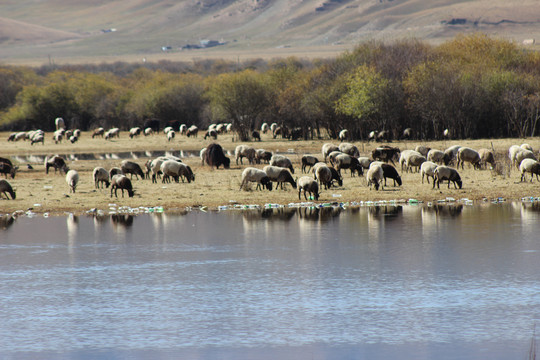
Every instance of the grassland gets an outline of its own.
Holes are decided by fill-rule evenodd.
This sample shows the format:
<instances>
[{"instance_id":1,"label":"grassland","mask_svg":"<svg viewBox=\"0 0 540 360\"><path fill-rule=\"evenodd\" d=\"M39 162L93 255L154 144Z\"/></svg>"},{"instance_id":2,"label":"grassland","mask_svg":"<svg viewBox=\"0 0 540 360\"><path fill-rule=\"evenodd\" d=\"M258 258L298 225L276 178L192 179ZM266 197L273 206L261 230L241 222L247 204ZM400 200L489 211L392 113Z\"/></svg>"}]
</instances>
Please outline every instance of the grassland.
<instances>
[{"instance_id":1,"label":"grassland","mask_svg":"<svg viewBox=\"0 0 540 360\"><path fill-rule=\"evenodd\" d=\"M203 207L213 209L221 205L252 204L263 206L268 203L286 204L298 202L298 192L288 185L286 190L256 191L254 185L248 190L239 190L242 169L250 165L235 165L234 150L239 143L233 142L232 135L220 135L217 140L231 155L231 170L213 169L201 164L198 152L212 141L201 138L189 138L178 136L168 144L164 134L130 139L125 131L116 140L92 139L90 133L83 133L79 142L55 144L47 133L45 145L38 144L31 146L29 142L7 142L8 133L0 133L2 141L0 156L9 157L20 167L15 179L8 179L16 190L17 200L0 200L0 213L31 209L39 213L61 214L65 212L82 213L92 209L108 210L110 203L133 208L143 206L163 206L166 211L183 210L187 207ZM502 197L506 199L518 199L528 196L540 196L539 182L520 182L520 173L509 165L506 154L510 145L527 142L537 150L540 146L539 139L499 139L495 140L453 140L427 143L430 147L443 149L455 144L477 148L495 148L497 165L494 169L476 170L467 165L460 172L463 182L462 190L441 185L440 189L433 189L431 184L423 183L418 173L402 173L403 185L395 188L391 179L383 190L377 191L368 189L364 177L352 177L348 172L344 172L344 186L322 191L319 203L385 200L402 200L415 199L427 202L446 198L467 199L481 201ZM153 183L149 180L132 180L137 194L132 198L119 196L111 198L110 189L96 189L92 180L92 170L99 165L107 169L120 165L121 160L118 155L124 154L143 166L146 160L164 151L183 156L184 162L191 166L197 179L191 183ZM251 143L255 147L289 155L296 170L294 176L301 176L300 159L303 154L313 154L321 158L320 151L322 144L331 140L293 141L274 139L269 135L263 135L261 142ZM41 158L51 154L67 155L69 168L79 171L80 181L75 194L70 194L64 176L50 172L46 174ZM368 155L377 144L355 142L363 155ZM416 141L392 142L401 149L412 149L422 142ZM34 169L28 169L29 163ZM254 165L261 168L265 165Z\"/></svg>"}]
</instances>

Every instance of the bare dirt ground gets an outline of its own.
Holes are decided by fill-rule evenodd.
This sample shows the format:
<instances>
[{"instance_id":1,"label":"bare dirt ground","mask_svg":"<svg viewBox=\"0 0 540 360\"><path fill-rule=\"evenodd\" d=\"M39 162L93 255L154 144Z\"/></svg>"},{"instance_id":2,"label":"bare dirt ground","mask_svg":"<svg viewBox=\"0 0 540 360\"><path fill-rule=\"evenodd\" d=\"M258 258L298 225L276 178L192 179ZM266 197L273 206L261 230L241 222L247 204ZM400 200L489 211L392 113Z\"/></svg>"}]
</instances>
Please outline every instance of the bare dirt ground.
<instances>
[{"instance_id":1,"label":"bare dirt ground","mask_svg":"<svg viewBox=\"0 0 540 360\"><path fill-rule=\"evenodd\" d=\"M53 144L51 133L47 133L45 145L38 144L31 146L29 141L7 142L8 133L0 133L1 142L0 156L10 158L20 167L16 177L8 180L16 190L17 200L6 200L4 194L0 202L0 213L9 213L19 210L41 213L60 214L66 212L83 213L91 209L108 210L111 204L133 208L162 206L167 211L183 211L187 206L212 210L220 206L280 204L299 203L298 192L288 184L286 190L258 191L253 184L249 190L239 190L242 170L248 166L247 161L237 166L234 157L234 148L241 143L233 142L231 134L220 135L216 141L229 151L231 169L213 169L202 165L197 153L213 141L202 138L189 138L178 135L170 144L163 133L152 136L129 139L127 132L122 132L119 139L107 140L100 138L91 139L91 133L83 133L78 143ZM413 149L421 143L432 148L443 149L456 144L476 149L493 147L496 152L497 165L494 169L474 170L468 163L460 173L464 184L461 190L441 184L440 189L433 189L431 183L423 183L419 173L401 172L403 185L398 188L390 179L384 189L377 191L368 188L364 177L352 177L348 171L343 171L344 185L322 191L318 203L375 201L380 200L404 200L414 199L427 202L449 198L485 201L500 198L509 200L540 196L539 181L520 182L521 175L517 169L510 166L507 154L508 148L514 144L529 143L537 151L540 147L540 139L526 139L462 140L436 141L425 143L417 141L392 142L391 145L403 149ZM160 178L156 184L149 180L132 180L136 193L134 197L111 197L110 189L96 189L92 179L92 171L97 165L108 169L120 165L123 158L129 158L143 166L146 161L164 151L183 157L183 161L192 167L196 177L193 183L162 183ZM255 147L286 154L290 157L295 168L294 177L302 176L300 161L303 154L312 154L322 160L321 149L323 142L339 143L335 140L291 141L271 138L267 133L260 142L250 143ZM63 175L51 171L47 175L42 161L43 156L52 154L66 155L69 168L79 171L80 181L75 194L71 193ZM369 156L374 148L381 144L354 142L360 150L362 155ZM265 164L253 166L262 168Z\"/></svg>"}]
</instances>

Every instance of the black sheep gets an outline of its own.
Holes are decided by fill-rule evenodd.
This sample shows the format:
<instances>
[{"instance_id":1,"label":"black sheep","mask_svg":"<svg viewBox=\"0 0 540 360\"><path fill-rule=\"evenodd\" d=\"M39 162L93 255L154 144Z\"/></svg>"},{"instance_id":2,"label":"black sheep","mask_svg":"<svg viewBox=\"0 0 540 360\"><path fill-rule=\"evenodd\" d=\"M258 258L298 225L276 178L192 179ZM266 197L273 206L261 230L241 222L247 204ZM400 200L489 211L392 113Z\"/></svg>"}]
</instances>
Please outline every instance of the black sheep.
<instances>
[{"instance_id":1,"label":"black sheep","mask_svg":"<svg viewBox=\"0 0 540 360\"><path fill-rule=\"evenodd\" d=\"M390 178L394 180L394 186L396 186L396 181L399 187L400 186L402 185L402 181L400 176L394 166L393 166L389 164L381 164L381 166L383 170L383 174L385 182L385 186L387 185L386 182L386 178Z\"/></svg>"},{"instance_id":2,"label":"black sheep","mask_svg":"<svg viewBox=\"0 0 540 360\"><path fill-rule=\"evenodd\" d=\"M214 166L218 169L220 165L223 165L226 170L230 167L230 160L225 154L222 147L216 143L211 143L207 148L205 156L206 163L212 167Z\"/></svg>"}]
</instances>

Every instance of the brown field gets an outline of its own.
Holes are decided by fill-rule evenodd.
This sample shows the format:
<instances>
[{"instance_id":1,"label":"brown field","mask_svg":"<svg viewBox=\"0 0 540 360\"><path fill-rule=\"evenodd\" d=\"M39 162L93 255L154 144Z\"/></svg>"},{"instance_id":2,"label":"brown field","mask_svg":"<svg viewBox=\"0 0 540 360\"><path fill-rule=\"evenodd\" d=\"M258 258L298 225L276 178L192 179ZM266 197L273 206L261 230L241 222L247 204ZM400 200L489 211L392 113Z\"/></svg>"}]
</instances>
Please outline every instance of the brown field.
<instances>
[{"instance_id":1,"label":"brown field","mask_svg":"<svg viewBox=\"0 0 540 360\"><path fill-rule=\"evenodd\" d=\"M17 192L17 200L0 200L0 213L31 209L38 213L62 214L66 212L82 213L94 208L108 211L110 203L133 208L138 207L162 206L167 211L183 210L187 207L204 207L214 209L221 205L246 204L256 204L263 206L268 203L286 204L298 202L298 192L287 185L287 190L256 191L253 184L248 191L239 190L242 169L249 165L236 165L234 158L234 149L239 143L233 142L232 135L221 135L216 141L230 152L231 170L213 169L202 165L197 153L211 142L200 135L197 139L190 139L179 135L169 144L163 134L129 139L127 132L122 132L119 139L108 141L100 138L92 139L90 133L83 133L79 142L73 144L65 142L55 145L48 132L45 145L40 144L31 146L29 142L7 142L8 133L0 133L2 144L1 157L10 157L20 167L15 179L8 179ZM540 139L499 139L495 140L454 140L426 143L432 148L443 149L455 144L472 147L476 149L493 147L496 151L497 165L495 169L475 170L467 164L460 172L463 182L463 189L455 190L452 184L448 190L446 183L440 189L432 189L432 184L422 183L420 173L402 173L403 186L394 188L392 179L382 191L369 190L363 177L351 177L348 171L343 172L345 185L322 191L319 203L388 200L402 200L415 199L427 202L449 197L479 201L489 200L501 197L509 200L532 196L540 196L539 181L521 182L519 171L511 168L506 153L510 145L528 143L536 150L540 147ZM184 162L191 166L196 176L195 183L153 183L149 180L132 180L136 193L134 198L123 197L111 198L110 189L95 189L92 179L92 169L97 166L108 168L120 165L121 159L115 159L110 154L159 151L165 150L179 156L180 151L196 153L183 158ZM294 177L301 176L300 158L304 154L313 154L321 159L320 151L322 144L331 140L295 141L275 140L269 135L262 135L262 142L252 143L255 148L264 148L273 152L288 153L295 166ZM41 156L49 154L69 155L68 166L79 171L80 181L75 194L70 194L64 176L50 172L46 176L43 163L36 160ZM377 144L355 142L363 155L368 155ZM413 148L421 142L415 141L391 143L403 150ZM104 160L76 160L89 153L104 154ZM140 156L134 160L143 166L149 156ZM29 163L33 166L32 170L27 167ZM265 165L254 165L261 168Z\"/></svg>"}]
</instances>

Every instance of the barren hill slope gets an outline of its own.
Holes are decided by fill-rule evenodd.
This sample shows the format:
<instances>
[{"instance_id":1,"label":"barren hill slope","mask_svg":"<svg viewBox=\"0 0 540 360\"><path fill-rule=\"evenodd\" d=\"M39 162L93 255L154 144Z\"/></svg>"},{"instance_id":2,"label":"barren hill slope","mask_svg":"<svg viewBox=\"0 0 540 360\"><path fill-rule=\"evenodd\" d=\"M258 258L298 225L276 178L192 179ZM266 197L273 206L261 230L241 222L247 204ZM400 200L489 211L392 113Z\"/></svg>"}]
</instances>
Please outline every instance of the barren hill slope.
<instances>
[{"instance_id":1,"label":"barren hill slope","mask_svg":"<svg viewBox=\"0 0 540 360\"><path fill-rule=\"evenodd\" d=\"M25 57L40 57L51 53L58 57L155 54L161 52L161 46L170 46L173 52L187 44L198 44L203 39L221 40L227 44L220 48L232 51L266 49L281 47L322 47L338 43L349 44L372 38L389 40L406 37L414 37L434 42L440 42L460 32L482 32L519 41L540 36L540 8L536 0L328 0L100 0L90 2L86 0L5 0L0 3L0 41L2 60Z\"/></svg>"}]
</instances>

